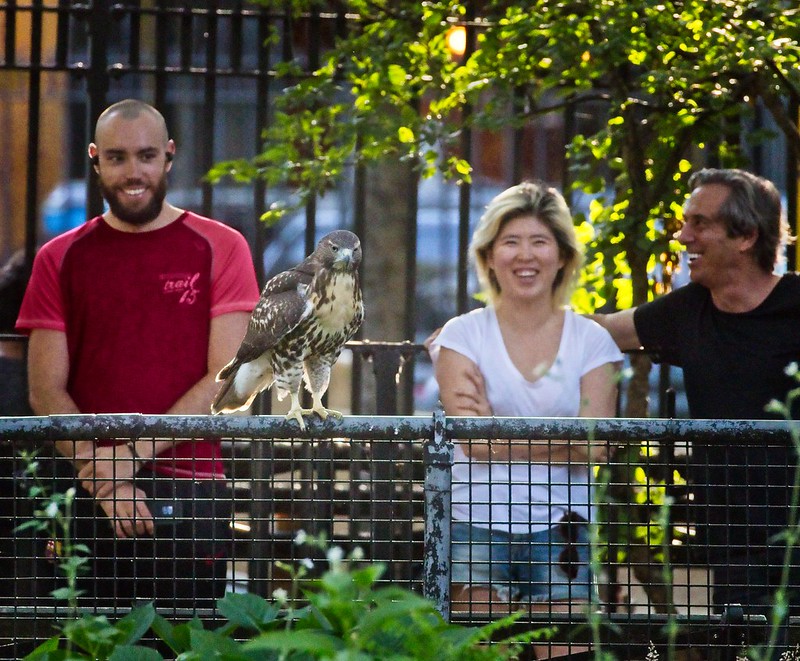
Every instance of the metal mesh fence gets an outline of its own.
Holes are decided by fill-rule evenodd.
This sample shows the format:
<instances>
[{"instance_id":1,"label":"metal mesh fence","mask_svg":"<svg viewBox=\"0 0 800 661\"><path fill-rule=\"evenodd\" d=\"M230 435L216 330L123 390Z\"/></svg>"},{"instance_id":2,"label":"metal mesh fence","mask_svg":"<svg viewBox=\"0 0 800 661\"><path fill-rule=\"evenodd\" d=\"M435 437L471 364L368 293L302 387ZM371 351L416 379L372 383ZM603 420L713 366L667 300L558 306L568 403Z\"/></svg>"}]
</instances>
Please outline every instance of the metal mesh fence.
<instances>
[{"instance_id":1,"label":"metal mesh fence","mask_svg":"<svg viewBox=\"0 0 800 661\"><path fill-rule=\"evenodd\" d=\"M215 599L226 591L249 592L271 598L277 589L291 591L293 567L318 577L329 567L324 553L304 535L323 536L348 555L358 546L366 560L386 564L380 585L397 585L425 595L453 622L480 624L522 609L525 615L504 632L556 627L554 637L532 647L529 658L608 651L620 659L669 658L673 646L690 658L743 658L746 649L769 641L772 604L762 596L788 584L784 607L794 616L792 588L800 584L797 564L779 535L787 526L793 531L794 455L788 423L776 421L721 421L443 418L346 417L343 421L311 422L306 432L277 416L236 417L58 416L50 418L0 418L0 435L5 441L0 549L3 566L0 612L1 658L19 658L37 642L52 635L52 621L64 616L64 602L49 594L65 582L57 559L68 556L70 543L90 548L88 572L78 577L80 607L119 618L135 603L155 599L158 612L168 618L220 618ZM208 479L180 475L166 459L143 466L130 485L95 501L78 489L68 462L47 451L48 443L62 438L135 440L138 450L167 439L200 449L208 438L217 440L226 475ZM39 513L52 513L46 494L68 494L60 506L69 513L69 527L14 528ZM792 625L777 638L775 658L791 654L798 637ZM143 525L151 513L154 530L126 539L111 525ZM37 446L36 479L22 454ZM120 450L120 471L130 455ZM597 445L590 460L587 439Z\"/></svg>"}]
</instances>

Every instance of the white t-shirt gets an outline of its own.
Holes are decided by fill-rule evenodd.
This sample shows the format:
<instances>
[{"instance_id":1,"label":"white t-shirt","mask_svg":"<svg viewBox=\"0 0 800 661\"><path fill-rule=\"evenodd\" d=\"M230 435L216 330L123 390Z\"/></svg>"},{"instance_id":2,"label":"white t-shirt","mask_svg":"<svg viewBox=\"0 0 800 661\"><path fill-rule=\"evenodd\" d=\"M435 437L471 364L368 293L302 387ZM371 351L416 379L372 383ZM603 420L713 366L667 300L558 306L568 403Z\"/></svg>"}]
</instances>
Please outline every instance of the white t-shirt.
<instances>
[{"instance_id":1,"label":"white t-shirt","mask_svg":"<svg viewBox=\"0 0 800 661\"><path fill-rule=\"evenodd\" d=\"M494 308L486 307L454 318L447 322L433 344L431 354L435 362L440 346L456 351L474 362L484 377L487 397L496 416L569 417L578 415L580 406L580 380L583 375L606 363L622 361L623 357L609 333L595 322L567 310L557 357L547 372L533 382L525 378L512 362L504 343ZM473 525L515 533L528 534L548 527L559 520L569 510L589 519L590 487L589 466L491 462L472 461L456 443L453 473L453 515L456 520L467 521Z\"/></svg>"}]
</instances>

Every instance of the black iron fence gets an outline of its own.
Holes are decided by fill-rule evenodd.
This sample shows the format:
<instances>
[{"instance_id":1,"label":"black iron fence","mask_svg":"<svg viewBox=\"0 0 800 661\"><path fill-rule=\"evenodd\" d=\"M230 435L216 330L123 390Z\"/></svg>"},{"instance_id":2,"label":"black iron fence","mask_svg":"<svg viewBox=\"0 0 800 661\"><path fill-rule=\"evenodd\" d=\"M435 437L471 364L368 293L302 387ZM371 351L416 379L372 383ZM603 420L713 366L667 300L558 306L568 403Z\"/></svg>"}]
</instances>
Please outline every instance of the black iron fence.
<instances>
[{"instance_id":1,"label":"black iron fence","mask_svg":"<svg viewBox=\"0 0 800 661\"><path fill-rule=\"evenodd\" d=\"M744 647L768 640L768 611L755 614L732 604L714 603L711 585L713 567L738 562L757 566L761 559L748 551L757 544L741 521L728 520L729 543L721 558L706 536L706 520L717 515L699 496L703 485L686 481L686 476L707 475L712 482L725 482L730 465L708 464L692 469L703 454L698 448L729 445L747 457L783 455L791 445L790 424L778 421L695 421L656 419L551 419L447 418L437 413L433 417L346 417L341 421L311 422L305 432L278 416L189 417L125 415L0 418L0 435L5 445L2 551L5 575L17 578L3 582L2 627L12 657L34 640L52 635L51 621L64 613L64 605L47 594L61 584L57 565L67 540L56 531L12 530L43 506L26 496L37 482L25 473L26 462L10 452L38 447L40 484L49 492L73 485L69 472L50 461L46 447L55 440L135 440L140 445L169 438L191 444L201 439L218 439L225 453L225 477L215 480L213 490L197 490L195 480L171 477L163 464L143 468L133 481L142 492L130 492L131 503L141 499L154 515L156 542L137 547L138 563L128 558L129 549L112 532L107 518L74 502L72 511L79 524L73 540L104 541L105 575L95 563L81 606L113 615L126 611L133 599L155 599L162 613L180 618L195 609L204 617L215 618L212 584L224 591L247 591L268 597L291 586L291 567L305 567L311 576L325 569L329 560L306 536L324 536L347 555L359 547L366 561L386 563L382 583L402 586L428 596L452 621L482 622L508 612L507 605L464 596L451 586L451 573L477 557L451 526L454 512L466 505L452 476L458 463L457 443L512 439L539 446L593 439L616 449L601 470L582 466L593 475L593 505L575 491L574 502L549 503L588 514L597 611L589 617L580 605L555 614L535 611L517 626L559 625L553 644L567 639L608 648L620 658L664 658L671 643L707 658L736 658ZM764 502L754 485L733 488L735 505L750 505L785 515L788 498ZM490 559L491 584L513 592L518 586L501 574L503 563ZM150 583L176 575L177 599L152 592ZM508 561L535 572L541 559ZM786 650L800 639L793 625L782 644ZM559 485L556 462L551 464L551 485ZM185 574L184 560L195 563L192 576ZM132 594L120 587L132 580ZM766 463L774 472L788 469Z\"/></svg>"},{"instance_id":2,"label":"black iron fence","mask_svg":"<svg viewBox=\"0 0 800 661\"><path fill-rule=\"evenodd\" d=\"M203 177L217 161L254 157L262 143L262 131L273 122L274 100L290 82L277 73L281 65L291 62L307 73L321 61L333 35L349 28L347 15L333 8L311 12L301 19L240 0L125 2L95 0L79 3L60 0L52 2L0 2L0 128L10 158L0 212L0 261L24 247L29 266L40 244L103 210L102 199L85 155L95 122L104 107L129 96L152 103L164 114L179 151L170 178L169 199L178 206L221 220L241 231L249 241L260 281L309 254L322 234L339 227L350 227L361 237L367 254L384 246L388 213L399 228L405 263L396 290L403 291L402 318L390 335L416 341L468 305L466 239L470 220L496 192L512 181L512 173L477 174L475 186L435 186L423 197L416 177L392 183L395 200L419 200L419 214L386 208L380 222L366 217L365 204L374 186L367 185L364 172L352 167L339 188L276 226L268 227L258 220L273 202L291 197L291 190L268 188L264 182L213 185ZM561 161L548 165L548 179L560 179ZM418 242L432 255L419 257ZM515 165L513 178L524 176Z\"/></svg>"}]
</instances>

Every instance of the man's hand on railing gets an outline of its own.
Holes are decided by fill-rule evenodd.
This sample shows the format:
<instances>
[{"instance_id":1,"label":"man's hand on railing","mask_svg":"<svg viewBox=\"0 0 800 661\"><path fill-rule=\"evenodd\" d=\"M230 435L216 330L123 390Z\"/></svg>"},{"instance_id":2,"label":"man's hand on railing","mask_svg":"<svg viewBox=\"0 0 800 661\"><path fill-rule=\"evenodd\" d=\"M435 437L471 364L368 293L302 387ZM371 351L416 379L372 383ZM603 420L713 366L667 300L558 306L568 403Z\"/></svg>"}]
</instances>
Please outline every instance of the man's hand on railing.
<instances>
[{"instance_id":1,"label":"man's hand on railing","mask_svg":"<svg viewBox=\"0 0 800 661\"><path fill-rule=\"evenodd\" d=\"M147 535L152 536L154 531L154 523L152 515L146 504L146 493L130 482L115 482L115 486L110 493L103 497L94 496L97 502L107 517L118 538L128 538Z\"/></svg>"},{"instance_id":2,"label":"man's hand on railing","mask_svg":"<svg viewBox=\"0 0 800 661\"><path fill-rule=\"evenodd\" d=\"M93 458L95 445L93 440L74 441L70 440L59 440L55 442L56 450L63 456L68 459L74 464L76 471L82 469L86 464L91 462Z\"/></svg>"},{"instance_id":3,"label":"man's hand on railing","mask_svg":"<svg viewBox=\"0 0 800 661\"><path fill-rule=\"evenodd\" d=\"M132 480L138 467L139 460L133 456L125 445L114 445L112 446L96 447L93 456L78 470L78 478L81 482L81 486L96 498L105 498L115 490L115 482Z\"/></svg>"}]
</instances>

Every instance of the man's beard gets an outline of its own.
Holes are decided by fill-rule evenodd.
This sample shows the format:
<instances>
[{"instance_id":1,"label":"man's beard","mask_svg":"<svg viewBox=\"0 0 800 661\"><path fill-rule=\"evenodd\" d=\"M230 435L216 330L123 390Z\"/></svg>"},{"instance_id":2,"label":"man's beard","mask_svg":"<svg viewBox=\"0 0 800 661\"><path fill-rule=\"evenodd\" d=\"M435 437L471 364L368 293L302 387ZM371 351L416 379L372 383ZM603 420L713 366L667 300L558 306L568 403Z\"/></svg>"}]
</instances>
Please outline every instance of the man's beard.
<instances>
[{"instance_id":1,"label":"man's beard","mask_svg":"<svg viewBox=\"0 0 800 661\"><path fill-rule=\"evenodd\" d=\"M159 180L157 185L152 191L151 201L145 206L136 210L129 209L120 199L125 193L117 193L114 189L107 187L100 178L99 185L101 193L108 204L111 212L116 218L125 223L136 226L143 226L154 220L160 213L162 209L167 190L167 178L165 173Z\"/></svg>"}]
</instances>

